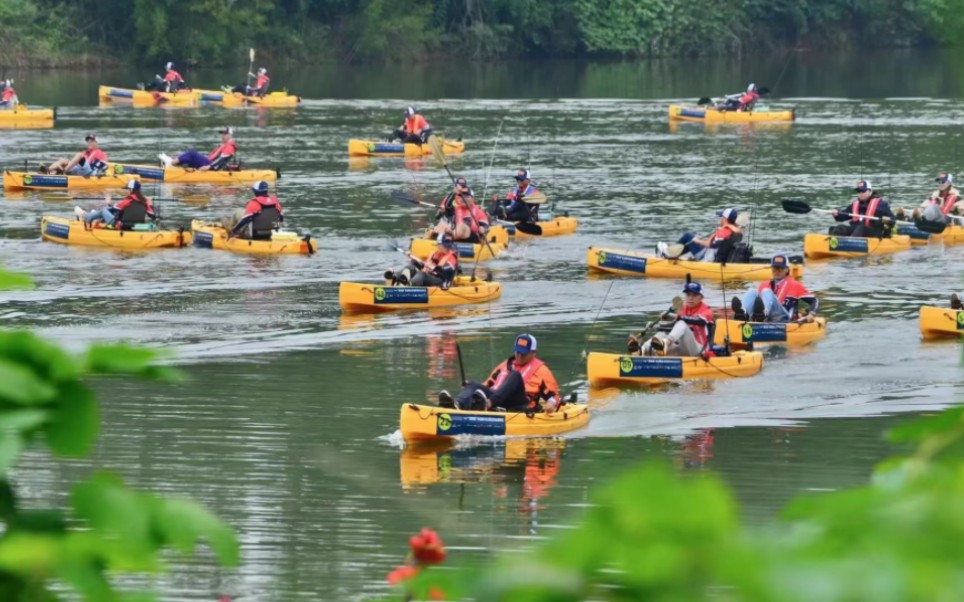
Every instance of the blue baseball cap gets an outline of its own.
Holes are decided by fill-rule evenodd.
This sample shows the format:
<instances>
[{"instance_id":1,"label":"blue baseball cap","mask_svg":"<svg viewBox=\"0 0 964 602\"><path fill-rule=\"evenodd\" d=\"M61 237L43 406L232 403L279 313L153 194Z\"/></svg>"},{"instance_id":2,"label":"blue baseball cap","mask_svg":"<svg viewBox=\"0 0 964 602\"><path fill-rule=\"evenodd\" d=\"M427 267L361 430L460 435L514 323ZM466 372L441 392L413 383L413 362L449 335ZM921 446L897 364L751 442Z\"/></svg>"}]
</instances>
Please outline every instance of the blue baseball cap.
<instances>
[{"instance_id":1,"label":"blue baseball cap","mask_svg":"<svg viewBox=\"0 0 964 602\"><path fill-rule=\"evenodd\" d=\"M702 289L700 284L696 282L691 282L684 285L683 293L690 293L697 294L703 296Z\"/></svg>"},{"instance_id":2,"label":"blue baseball cap","mask_svg":"<svg viewBox=\"0 0 964 602\"><path fill-rule=\"evenodd\" d=\"M874 189L870 181L862 180L857 183L857 184L854 190L856 192L863 192Z\"/></svg>"},{"instance_id":3,"label":"blue baseball cap","mask_svg":"<svg viewBox=\"0 0 964 602\"><path fill-rule=\"evenodd\" d=\"M531 180L531 175L528 169L519 169L515 178L517 181Z\"/></svg>"},{"instance_id":4,"label":"blue baseball cap","mask_svg":"<svg viewBox=\"0 0 964 602\"><path fill-rule=\"evenodd\" d=\"M941 184L948 183L953 183L954 181L952 174L943 172L938 175L937 182Z\"/></svg>"},{"instance_id":5,"label":"blue baseball cap","mask_svg":"<svg viewBox=\"0 0 964 602\"><path fill-rule=\"evenodd\" d=\"M537 341L534 336L527 334L521 334L515 339L514 351L521 354L526 354L537 350Z\"/></svg>"},{"instance_id":6,"label":"blue baseball cap","mask_svg":"<svg viewBox=\"0 0 964 602\"><path fill-rule=\"evenodd\" d=\"M779 268L783 269L789 267L789 261L786 255L779 254L772 257L770 264L772 268Z\"/></svg>"},{"instance_id":7,"label":"blue baseball cap","mask_svg":"<svg viewBox=\"0 0 964 602\"><path fill-rule=\"evenodd\" d=\"M730 224L735 224L738 216L738 212L736 208L727 208L723 210L716 211L716 217L725 217Z\"/></svg>"}]
</instances>

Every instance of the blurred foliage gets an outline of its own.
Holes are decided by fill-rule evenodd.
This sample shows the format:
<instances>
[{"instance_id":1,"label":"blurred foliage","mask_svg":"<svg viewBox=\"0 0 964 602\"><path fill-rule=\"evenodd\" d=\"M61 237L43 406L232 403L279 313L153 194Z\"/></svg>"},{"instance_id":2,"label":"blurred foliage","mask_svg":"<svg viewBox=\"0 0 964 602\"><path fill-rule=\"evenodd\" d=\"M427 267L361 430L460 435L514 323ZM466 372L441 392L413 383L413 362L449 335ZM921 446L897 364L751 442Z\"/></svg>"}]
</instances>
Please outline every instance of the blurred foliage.
<instances>
[{"instance_id":1,"label":"blurred foliage","mask_svg":"<svg viewBox=\"0 0 964 602\"><path fill-rule=\"evenodd\" d=\"M735 53L771 48L959 44L964 34L964 13L958 0L749 0L709 3L692 0L237 0L199 0L187 3L169 0L0 0L0 46L6 61L14 63L115 60L162 63L170 59L181 65L241 63L248 47L258 48L274 61L289 60L304 62L325 60L408 61L453 54L478 58L505 56L639 56Z\"/></svg>"},{"instance_id":2,"label":"blurred foliage","mask_svg":"<svg viewBox=\"0 0 964 602\"><path fill-rule=\"evenodd\" d=\"M913 600L959 600L964 550L964 408L956 408L903 425L890 433L890 439L913 452L881 462L867 485L837 492L807 494L789 503L773 526L751 529L741 524L735 497L719 479L711 475L680 477L665 465L649 464L596 491L590 507L574 529L555 536L534 550L510 553L483 568L426 568L403 585L414 600L430 599L430 591L441 591L451 600L535 602L662 600L877 602Z\"/></svg>"},{"instance_id":3,"label":"blurred foliage","mask_svg":"<svg viewBox=\"0 0 964 602\"><path fill-rule=\"evenodd\" d=\"M148 592L122 592L115 589L113 581L120 573L157 574L165 570L166 549L189 555L203 538L224 566L238 563L238 545L233 530L200 505L187 499L165 498L127 488L117 476L103 470L73 486L70 496L70 510L26 508L18 496L14 470L22 454L31 447L46 446L53 455L71 459L88 455L99 433L99 411L95 396L84 380L92 376L122 375L151 379L173 379L178 373L156 363L156 352L120 345L96 345L80 356L70 355L58 346L28 332L0 331L0 600L7 602L43 602L69 598L64 586L87 601L153 600ZM0 289L28 285L26 278L0 272Z\"/></svg>"}]
</instances>

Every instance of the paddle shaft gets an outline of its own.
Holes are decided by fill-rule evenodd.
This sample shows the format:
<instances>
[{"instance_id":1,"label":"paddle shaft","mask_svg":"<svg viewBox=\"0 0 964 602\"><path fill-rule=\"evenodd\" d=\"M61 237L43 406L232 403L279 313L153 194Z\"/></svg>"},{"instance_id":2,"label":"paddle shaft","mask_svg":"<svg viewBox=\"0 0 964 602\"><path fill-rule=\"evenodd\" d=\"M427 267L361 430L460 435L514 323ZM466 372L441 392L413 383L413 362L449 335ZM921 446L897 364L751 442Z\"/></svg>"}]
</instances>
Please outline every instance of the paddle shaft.
<instances>
[{"instance_id":1,"label":"paddle shaft","mask_svg":"<svg viewBox=\"0 0 964 602\"><path fill-rule=\"evenodd\" d=\"M251 73L252 73L255 55L255 49L250 47L249 52L249 67L246 78L246 87L250 88L251 77Z\"/></svg>"},{"instance_id":2,"label":"paddle shaft","mask_svg":"<svg viewBox=\"0 0 964 602\"><path fill-rule=\"evenodd\" d=\"M465 375L463 359L460 345L458 341L456 341L456 348L462 386L464 387L467 382Z\"/></svg>"}]
</instances>

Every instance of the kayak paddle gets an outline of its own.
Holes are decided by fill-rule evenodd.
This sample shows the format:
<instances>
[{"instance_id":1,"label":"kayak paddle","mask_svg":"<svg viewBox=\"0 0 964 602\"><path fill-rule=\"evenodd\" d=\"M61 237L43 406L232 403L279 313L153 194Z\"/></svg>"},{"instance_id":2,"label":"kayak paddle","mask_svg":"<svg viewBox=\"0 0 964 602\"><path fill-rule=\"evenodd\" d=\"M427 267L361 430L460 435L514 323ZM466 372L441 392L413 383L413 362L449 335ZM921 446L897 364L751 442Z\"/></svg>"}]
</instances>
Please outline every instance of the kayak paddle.
<instances>
[{"instance_id":1,"label":"kayak paddle","mask_svg":"<svg viewBox=\"0 0 964 602\"><path fill-rule=\"evenodd\" d=\"M437 208L435 205L422 201L417 200L410 195L400 190L390 192L390 199L395 202L402 204L409 204L429 208Z\"/></svg>"},{"instance_id":2,"label":"kayak paddle","mask_svg":"<svg viewBox=\"0 0 964 602\"><path fill-rule=\"evenodd\" d=\"M804 201L793 199L782 199L782 205L784 210L789 213L796 214L806 214L812 212L828 214L833 214L833 210L822 209L814 208ZM917 220L914 225L922 231L934 234L941 234L946 228L946 224L941 222L936 222L924 220ZM868 219L885 222L891 222L891 218L881 218L873 216L862 216L861 219Z\"/></svg>"}]
</instances>

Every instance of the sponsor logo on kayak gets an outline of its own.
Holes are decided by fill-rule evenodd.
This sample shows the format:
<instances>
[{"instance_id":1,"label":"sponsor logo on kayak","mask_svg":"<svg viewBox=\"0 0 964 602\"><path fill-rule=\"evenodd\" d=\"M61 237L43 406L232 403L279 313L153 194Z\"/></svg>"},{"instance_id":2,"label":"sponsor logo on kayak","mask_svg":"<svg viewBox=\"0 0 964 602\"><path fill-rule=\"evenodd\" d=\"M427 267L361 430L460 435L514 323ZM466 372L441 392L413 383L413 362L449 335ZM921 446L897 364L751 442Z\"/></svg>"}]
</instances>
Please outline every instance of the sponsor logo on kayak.
<instances>
[{"instance_id":1,"label":"sponsor logo on kayak","mask_svg":"<svg viewBox=\"0 0 964 602\"><path fill-rule=\"evenodd\" d=\"M439 414L437 422L438 432L449 436L462 435L499 436L505 434L505 414L497 415L455 414ZM443 429L443 416L445 420Z\"/></svg>"},{"instance_id":2,"label":"sponsor logo on kayak","mask_svg":"<svg viewBox=\"0 0 964 602\"><path fill-rule=\"evenodd\" d=\"M68 181L66 176L55 176L33 175L28 174L23 177L24 185L39 187L54 188L67 188Z\"/></svg>"},{"instance_id":3,"label":"sponsor logo on kayak","mask_svg":"<svg viewBox=\"0 0 964 602\"><path fill-rule=\"evenodd\" d=\"M616 269L633 272L642 273L646 272L647 259L644 257L638 257L600 251L598 254L599 265Z\"/></svg>"},{"instance_id":4,"label":"sponsor logo on kayak","mask_svg":"<svg viewBox=\"0 0 964 602\"><path fill-rule=\"evenodd\" d=\"M742 328L742 338L743 342L785 342L787 339L787 329L785 323L745 323Z\"/></svg>"},{"instance_id":5,"label":"sponsor logo on kayak","mask_svg":"<svg viewBox=\"0 0 964 602\"><path fill-rule=\"evenodd\" d=\"M206 248L210 249L213 248L213 234L206 232L197 232L194 234L193 241L195 246L201 248Z\"/></svg>"},{"instance_id":6,"label":"sponsor logo on kayak","mask_svg":"<svg viewBox=\"0 0 964 602\"><path fill-rule=\"evenodd\" d=\"M424 287L376 287L374 291L374 299L376 304L421 304L428 303L428 289Z\"/></svg>"},{"instance_id":7,"label":"sponsor logo on kayak","mask_svg":"<svg viewBox=\"0 0 964 602\"><path fill-rule=\"evenodd\" d=\"M51 222L47 222L43 233L48 236L65 240L69 239L69 233L70 229L68 225Z\"/></svg>"},{"instance_id":8,"label":"sponsor logo on kayak","mask_svg":"<svg viewBox=\"0 0 964 602\"><path fill-rule=\"evenodd\" d=\"M958 311L956 316L957 330L964 330L964 311Z\"/></svg>"},{"instance_id":9,"label":"sponsor logo on kayak","mask_svg":"<svg viewBox=\"0 0 964 602\"><path fill-rule=\"evenodd\" d=\"M869 249L868 244L868 239L857 237L831 237L829 240L829 250L841 252L851 252L868 253Z\"/></svg>"},{"instance_id":10,"label":"sponsor logo on kayak","mask_svg":"<svg viewBox=\"0 0 964 602\"><path fill-rule=\"evenodd\" d=\"M32 183L32 177L30 174L26 174L23 179L24 183L29 185L30 184Z\"/></svg>"},{"instance_id":11,"label":"sponsor logo on kayak","mask_svg":"<svg viewBox=\"0 0 964 602\"><path fill-rule=\"evenodd\" d=\"M404 144L372 144L369 148L369 152L376 153L404 153Z\"/></svg>"},{"instance_id":12,"label":"sponsor logo on kayak","mask_svg":"<svg viewBox=\"0 0 964 602\"><path fill-rule=\"evenodd\" d=\"M897 233L901 235L907 235L916 240L929 240L930 234L921 230L914 225L906 224L900 224L897 229Z\"/></svg>"},{"instance_id":13,"label":"sponsor logo on kayak","mask_svg":"<svg viewBox=\"0 0 964 602\"><path fill-rule=\"evenodd\" d=\"M625 356L620 359L619 368L621 377L651 377L674 378L682 378L683 374L682 362L681 358L659 357L633 357Z\"/></svg>"}]
</instances>

